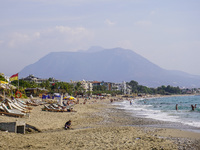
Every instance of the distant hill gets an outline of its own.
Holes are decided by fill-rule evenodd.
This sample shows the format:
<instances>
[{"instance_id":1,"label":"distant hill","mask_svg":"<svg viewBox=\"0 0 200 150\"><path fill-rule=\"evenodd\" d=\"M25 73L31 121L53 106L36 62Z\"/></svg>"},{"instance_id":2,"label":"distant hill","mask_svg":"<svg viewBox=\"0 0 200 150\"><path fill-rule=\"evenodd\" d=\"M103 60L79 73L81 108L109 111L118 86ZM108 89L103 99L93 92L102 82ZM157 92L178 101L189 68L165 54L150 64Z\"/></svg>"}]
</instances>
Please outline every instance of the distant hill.
<instances>
[{"instance_id":1,"label":"distant hill","mask_svg":"<svg viewBox=\"0 0 200 150\"><path fill-rule=\"evenodd\" d=\"M38 61L33 64L27 66L20 71L20 77L25 77L31 74L38 77L42 78L46 78L53 77L60 80L64 81L77 80L93 80L113 82L118 82L135 80L141 85L143 85L151 87L155 87L163 85L179 86L183 87L200 87L200 76L191 75L184 72L178 71L172 71L163 69L144 58L131 50L123 49L121 48L105 49L98 47L93 47L87 51L71 52L54 52L50 53L42 58Z\"/></svg>"}]
</instances>

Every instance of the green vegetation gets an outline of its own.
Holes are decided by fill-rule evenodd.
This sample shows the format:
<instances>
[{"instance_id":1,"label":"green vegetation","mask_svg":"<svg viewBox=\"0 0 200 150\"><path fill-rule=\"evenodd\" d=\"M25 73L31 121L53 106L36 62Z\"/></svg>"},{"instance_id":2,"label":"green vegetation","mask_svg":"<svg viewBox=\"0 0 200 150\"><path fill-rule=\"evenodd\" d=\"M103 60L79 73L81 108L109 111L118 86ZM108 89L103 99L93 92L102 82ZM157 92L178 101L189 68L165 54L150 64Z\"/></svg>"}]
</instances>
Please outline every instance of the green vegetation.
<instances>
[{"instance_id":1,"label":"green vegetation","mask_svg":"<svg viewBox=\"0 0 200 150\"><path fill-rule=\"evenodd\" d=\"M34 88L39 87L37 86L39 85L34 82L28 82L20 79L19 82L19 87L26 88ZM17 87L18 85L18 80L15 80L11 82L11 84Z\"/></svg>"},{"instance_id":2,"label":"green vegetation","mask_svg":"<svg viewBox=\"0 0 200 150\"><path fill-rule=\"evenodd\" d=\"M6 80L1 74L0 77L0 81L6 81Z\"/></svg>"},{"instance_id":3,"label":"green vegetation","mask_svg":"<svg viewBox=\"0 0 200 150\"><path fill-rule=\"evenodd\" d=\"M63 93L67 93L72 94L73 92L73 85L70 84L65 82L50 83L50 81L48 80L45 82L41 82L43 83L38 84L32 81L31 82L25 81L21 79L19 81L19 86L20 92L22 89L29 88L44 88L48 90L49 92L47 93L54 93L56 92L61 93L59 92ZM16 81L12 81L11 84L17 87L18 85L18 80L14 80Z\"/></svg>"},{"instance_id":4,"label":"green vegetation","mask_svg":"<svg viewBox=\"0 0 200 150\"><path fill-rule=\"evenodd\" d=\"M78 82L74 88L73 90L74 96L79 95L83 95L85 93L85 89L82 87L80 82Z\"/></svg>"},{"instance_id":5,"label":"green vegetation","mask_svg":"<svg viewBox=\"0 0 200 150\"><path fill-rule=\"evenodd\" d=\"M149 88L145 86L139 85L137 84L139 83L133 80L129 82L128 83L128 84L131 88L131 92L134 93L138 93L153 94L169 95L174 94L181 94L181 89L178 87L173 87L169 85L168 86L164 86L164 85L160 87L154 88Z\"/></svg>"},{"instance_id":6,"label":"green vegetation","mask_svg":"<svg viewBox=\"0 0 200 150\"><path fill-rule=\"evenodd\" d=\"M55 93L68 93L68 94L76 96L77 95L85 95L85 94L89 95L92 93L89 91L85 91L80 82L74 85L66 82L59 82L53 83L51 82L51 78L48 80L39 84L36 83L32 81L32 82L25 81L21 79L19 81L19 87L20 91L24 91L24 89L29 88L39 88L48 90L48 93L52 94ZM141 85L139 85L137 81L131 80L133 81L127 82L127 86L130 90L130 93L133 94L156 94L167 95L178 94L182 94L181 89L178 87L173 87L169 85L167 86L163 86L165 85L155 88L151 88ZM112 90L108 90L106 86L104 85L99 85L97 86L93 86L93 89L92 94L95 95L100 95L103 93L114 95L124 94L122 90L117 90L117 87L112 87ZM12 81L12 84L17 87L18 85L18 81L16 80L17 81ZM1 76L0 75L0 80L4 80L5 79Z\"/></svg>"}]
</instances>

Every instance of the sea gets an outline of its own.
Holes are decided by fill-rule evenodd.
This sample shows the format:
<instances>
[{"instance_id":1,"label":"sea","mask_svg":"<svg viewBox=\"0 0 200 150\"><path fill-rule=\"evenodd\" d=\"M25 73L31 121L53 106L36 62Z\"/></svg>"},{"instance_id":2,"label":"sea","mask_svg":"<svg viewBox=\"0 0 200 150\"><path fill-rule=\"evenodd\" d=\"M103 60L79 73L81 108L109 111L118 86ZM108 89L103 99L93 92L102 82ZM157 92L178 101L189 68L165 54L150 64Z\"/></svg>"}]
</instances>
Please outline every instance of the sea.
<instances>
[{"instance_id":1,"label":"sea","mask_svg":"<svg viewBox=\"0 0 200 150\"><path fill-rule=\"evenodd\" d=\"M174 96L166 97L148 98L132 99L132 104L131 106L130 101L126 100L118 102L114 102L113 105L117 106L118 109L123 109L133 116L144 118L148 118L162 121L166 122L170 122L173 123L175 128L180 128L185 127L183 128L190 131L199 132L200 132L200 96L196 95L191 95L193 96ZM191 105L195 105L196 103L196 107L194 111L192 109ZM176 104L178 104L177 111L176 108ZM172 125L171 125L167 127L172 127Z\"/></svg>"}]
</instances>

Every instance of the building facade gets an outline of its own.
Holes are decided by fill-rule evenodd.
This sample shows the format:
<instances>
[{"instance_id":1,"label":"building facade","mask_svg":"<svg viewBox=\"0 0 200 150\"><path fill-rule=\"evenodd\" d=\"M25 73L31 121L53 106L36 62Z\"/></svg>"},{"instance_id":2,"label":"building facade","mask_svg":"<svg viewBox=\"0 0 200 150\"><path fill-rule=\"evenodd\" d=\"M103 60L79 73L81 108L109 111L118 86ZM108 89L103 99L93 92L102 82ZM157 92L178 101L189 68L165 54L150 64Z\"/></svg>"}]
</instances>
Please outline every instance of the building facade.
<instances>
[{"instance_id":1,"label":"building facade","mask_svg":"<svg viewBox=\"0 0 200 150\"><path fill-rule=\"evenodd\" d=\"M34 82L38 84L42 83L43 82L50 81L48 82L52 83L60 82L60 80L58 80L52 77L52 78L47 79L43 79L36 77L35 76L31 74L31 75L28 76L24 78L22 78L22 80L30 82Z\"/></svg>"}]
</instances>

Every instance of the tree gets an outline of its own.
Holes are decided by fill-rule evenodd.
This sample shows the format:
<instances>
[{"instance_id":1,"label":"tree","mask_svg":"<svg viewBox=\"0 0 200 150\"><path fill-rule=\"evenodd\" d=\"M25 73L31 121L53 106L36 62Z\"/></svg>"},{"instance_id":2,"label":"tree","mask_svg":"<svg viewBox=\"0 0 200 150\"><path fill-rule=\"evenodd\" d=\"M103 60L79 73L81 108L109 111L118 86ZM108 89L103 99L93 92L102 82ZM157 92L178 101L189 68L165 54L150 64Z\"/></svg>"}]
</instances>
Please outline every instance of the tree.
<instances>
[{"instance_id":1,"label":"tree","mask_svg":"<svg viewBox=\"0 0 200 150\"><path fill-rule=\"evenodd\" d=\"M1 74L0 77L0 81L6 81L6 80Z\"/></svg>"},{"instance_id":2,"label":"tree","mask_svg":"<svg viewBox=\"0 0 200 150\"><path fill-rule=\"evenodd\" d=\"M34 81L28 82L30 81L25 81L21 79L19 81L19 87L24 88L34 88L38 87L38 83L37 85ZM18 80L15 80L11 82L12 85L17 86L18 86Z\"/></svg>"},{"instance_id":3,"label":"tree","mask_svg":"<svg viewBox=\"0 0 200 150\"><path fill-rule=\"evenodd\" d=\"M132 80L127 84L131 86L132 93L138 93L138 82L137 82L133 80Z\"/></svg>"},{"instance_id":4,"label":"tree","mask_svg":"<svg viewBox=\"0 0 200 150\"><path fill-rule=\"evenodd\" d=\"M74 88L74 95L83 95L85 93L85 89L83 88L81 83L79 81Z\"/></svg>"}]
</instances>

